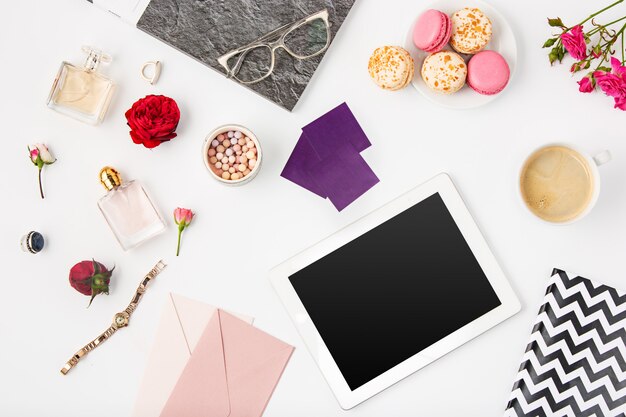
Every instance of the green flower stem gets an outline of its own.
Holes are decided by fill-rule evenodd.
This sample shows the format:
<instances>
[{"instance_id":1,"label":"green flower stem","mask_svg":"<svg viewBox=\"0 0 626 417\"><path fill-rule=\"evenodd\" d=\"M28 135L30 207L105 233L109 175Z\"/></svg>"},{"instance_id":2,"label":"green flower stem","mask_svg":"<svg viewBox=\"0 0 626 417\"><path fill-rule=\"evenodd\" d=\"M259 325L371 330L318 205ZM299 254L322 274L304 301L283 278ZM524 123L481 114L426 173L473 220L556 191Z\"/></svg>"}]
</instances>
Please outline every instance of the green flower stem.
<instances>
[{"instance_id":1,"label":"green flower stem","mask_svg":"<svg viewBox=\"0 0 626 417\"><path fill-rule=\"evenodd\" d=\"M617 39L617 35L621 37L621 52L622 60L621 62L623 65L625 60L624 55L624 35L626 28L626 24L624 24L621 29L617 32L614 38L612 43L615 43Z\"/></svg>"},{"instance_id":2,"label":"green flower stem","mask_svg":"<svg viewBox=\"0 0 626 417\"><path fill-rule=\"evenodd\" d=\"M621 41L622 49L621 53L622 57L622 65L625 61L624 56L624 34L626 30L626 23L621 28L611 39L607 41L603 44L599 44L600 49L603 51L602 59L594 71L598 69L607 59L607 54L610 53L610 49L616 42L618 37L621 37ZM626 15L624 17L614 22L621 20L626 19ZM605 51L606 47L609 50Z\"/></svg>"},{"instance_id":3,"label":"green flower stem","mask_svg":"<svg viewBox=\"0 0 626 417\"><path fill-rule=\"evenodd\" d=\"M623 2L625 0L619 0L604 8L593 14L592 14L587 18L578 24L578 25L582 25L596 16L613 7L618 4ZM567 30L571 30L571 26L570 28L567 28ZM609 25L604 25L607 26Z\"/></svg>"},{"instance_id":4,"label":"green flower stem","mask_svg":"<svg viewBox=\"0 0 626 417\"><path fill-rule=\"evenodd\" d=\"M624 32L622 29L622 65L624 65Z\"/></svg>"},{"instance_id":5,"label":"green flower stem","mask_svg":"<svg viewBox=\"0 0 626 417\"><path fill-rule=\"evenodd\" d=\"M594 34L603 29L605 29L610 26L623 20L626 19L626 16L621 17L623 18L617 19L615 20L599 27L594 28L594 29L587 33L588 36L590 36Z\"/></svg>"},{"instance_id":6,"label":"green flower stem","mask_svg":"<svg viewBox=\"0 0 626 417\"><path fill-rule=\"evenodd\" d=\"M44 199L44 194L42 186L42 167L39 167L38 170L38 178L40 194L42 199Z\"/></svg>"},{"instance_id":7,"label":"green flower stem","mask_svg":"<svg viewBox=\"0 0 626 417\"><path fill-rule=\"evenodd\" d=\"M179 256L180 247L182 231L184 230L184 226L181 224L180 223L178 230L178 240L177 245L176 256Z\"/></svg>"},{"instance_id":8,"label":"green flower stem","mask_svg":"<svg viewBox=\"0 0 626 417\"><path fill-rule=\"evenodd\" d=\"M606 54L603 54L602 56L602 60L600 62L596 67L593 72L597 71L601 65L605 62L606 58Z\"/></svg>"},{"instance_id":9,"label":"green flower stem","mask_svg":"<svg viewBox=\"0 0 626 417\"><path fill-rule=\"evenodd\" d=\"M600 49L604 52L605 52L604 49L609 48L616 42L617 38L620 34L619 32L615 37L612 38L608 41L603 44L600 45Z\"/></svg>"}]
</instances>

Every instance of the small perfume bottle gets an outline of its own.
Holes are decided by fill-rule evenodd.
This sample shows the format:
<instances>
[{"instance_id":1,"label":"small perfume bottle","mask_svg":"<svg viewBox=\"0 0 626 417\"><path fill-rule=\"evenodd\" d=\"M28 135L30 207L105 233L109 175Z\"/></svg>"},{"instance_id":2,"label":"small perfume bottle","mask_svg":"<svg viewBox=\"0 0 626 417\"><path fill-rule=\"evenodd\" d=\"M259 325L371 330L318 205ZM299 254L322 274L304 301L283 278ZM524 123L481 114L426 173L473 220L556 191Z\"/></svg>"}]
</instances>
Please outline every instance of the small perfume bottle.
<instances>
[{"instance_id":1,"label":"small perfume bottle","mask_svg":"<svg viewBox=\"0 0 626 417\"><path fill-rule=\"evenodd\" d=\"M49 107L61 113L90 124L96 125L102 121L107 111L114 89L114 83L110 80L97 72L97 68L100 62L111 62L111 57L98 50L83 46L82 51L88 54L83 69L67 62L63 62L52 86L47 102Z\"/></svg>"},{"instance_id":2,"label":"small perfume bottle","mask_svg":"<svg viewBox=\"0 0 626 417\"><path fill-rule=\"evenodd\" d=\"M123 183L120 175L114 168L104 167L100 172L100 181L109 192L98 201L98 205L112 231L122 247L126 251L163 232L166 227L165 223L140 183L133 181Z\"/></svg>"}]
</instances>

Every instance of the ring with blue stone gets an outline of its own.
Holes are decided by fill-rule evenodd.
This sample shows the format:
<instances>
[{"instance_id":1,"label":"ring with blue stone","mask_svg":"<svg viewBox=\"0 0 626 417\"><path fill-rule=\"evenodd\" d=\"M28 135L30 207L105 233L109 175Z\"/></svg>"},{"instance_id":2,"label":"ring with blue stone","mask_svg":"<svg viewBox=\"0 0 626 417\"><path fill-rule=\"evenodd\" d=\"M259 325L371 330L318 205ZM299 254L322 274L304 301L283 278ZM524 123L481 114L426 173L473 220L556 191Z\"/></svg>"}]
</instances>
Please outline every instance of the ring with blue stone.
<instances>
[{"instance_id":1,"label":"ring with blue stone","mask_svg":"<svg viewBox=\"0 0 626 417\"><path fill-rule=\"evenodd\" d=\"M44 248L45 242L43 235L40 233L35 231L31 231L22 237L21 242L21 247L23 251L32 253L33 254L37 254Z\"/></svg>"}]
</instances>

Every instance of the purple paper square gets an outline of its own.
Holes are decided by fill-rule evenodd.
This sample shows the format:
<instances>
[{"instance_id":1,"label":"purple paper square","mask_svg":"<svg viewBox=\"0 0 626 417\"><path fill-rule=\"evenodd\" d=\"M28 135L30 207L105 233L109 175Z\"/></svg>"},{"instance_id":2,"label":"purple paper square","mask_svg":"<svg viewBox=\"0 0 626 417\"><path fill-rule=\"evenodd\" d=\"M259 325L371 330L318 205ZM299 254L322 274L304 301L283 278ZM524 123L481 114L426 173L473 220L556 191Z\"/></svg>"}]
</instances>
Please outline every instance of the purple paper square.
<instances>
[{"instance_id":1,"label":"purple paper square","mask_svg":"<svg viewBox=\"0 0 626 417\"><path fill-rule=\"evenodd\" d=\"M380 181L359 153L349 155L337 155L321 160L312 170L316 173L312 177L321 189L325 190L329 198L338 211L342 210Z\"/></svg>"},{"instance_id":2,"label":"purple paper square","mask_svg":"<svg viewBox=\"0 0 626 417\"><path fill-rule=\"evenodd\" d=\"M313 179L310 170L310 168L321 161L310 141L302 133L283 170L280 175L285 178L318 195L324 199L328 196L323 189L321 189Z\"/></svg>"},{"instance_id":3,"label":"purple paper square","mask_svg":"<svg viewBox=\"0 0 626 417\"><path fill-rule=\"evenodd\" d=\"M372 145L346 103L342 103L303 128L303 132L299 139L282 172L281 176L324 198L329 198L335 207L340 211L376 184L379 180L361 156L360 152Z\"/></svg>"},{"instance_id":4,"label":"purple paper square","mask_svg":"<svg viewBox=\"0 0 626 417\"><path fill-rule=\"evenodd\" d=\"M338 152L344 152L346 144L351 144L355 152L359 153L371 146L371 143L346 103L343 103L304 127L302 129L305 134L312 142L313 147L322 160Z\"/></svg>"}]
</instances>

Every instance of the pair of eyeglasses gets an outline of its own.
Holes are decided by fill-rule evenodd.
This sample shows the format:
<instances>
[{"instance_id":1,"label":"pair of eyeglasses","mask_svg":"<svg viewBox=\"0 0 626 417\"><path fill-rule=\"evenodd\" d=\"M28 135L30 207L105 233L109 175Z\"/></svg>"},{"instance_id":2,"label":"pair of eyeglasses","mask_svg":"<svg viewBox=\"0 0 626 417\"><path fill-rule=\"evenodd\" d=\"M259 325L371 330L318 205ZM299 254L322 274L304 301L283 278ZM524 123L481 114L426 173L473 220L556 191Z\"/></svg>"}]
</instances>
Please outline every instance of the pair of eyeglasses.
<instances>
[{"instance_id":1,"label":"pair of eyeglasses","mask_svg":"<svg viewBox=\"0 0 626 417\"><path fill-rule=\"evenodd\" d=\"M256 83L270 76L273 72L276 59L275 53L277 49L282 48L289 54L295 58L301 60L312 58L324 52L329 47L331 35L328 10L324 9L297 21L280 27L245 46L233 50L219 57L218 62L227 70L227 77L236 79L239 83L248 84Z\"/></svg>"}]
</instances>

